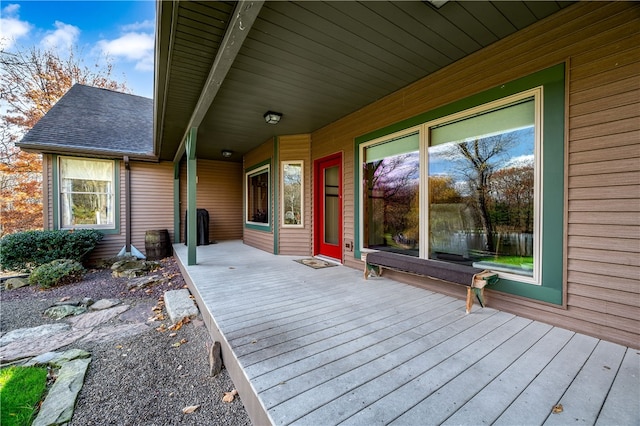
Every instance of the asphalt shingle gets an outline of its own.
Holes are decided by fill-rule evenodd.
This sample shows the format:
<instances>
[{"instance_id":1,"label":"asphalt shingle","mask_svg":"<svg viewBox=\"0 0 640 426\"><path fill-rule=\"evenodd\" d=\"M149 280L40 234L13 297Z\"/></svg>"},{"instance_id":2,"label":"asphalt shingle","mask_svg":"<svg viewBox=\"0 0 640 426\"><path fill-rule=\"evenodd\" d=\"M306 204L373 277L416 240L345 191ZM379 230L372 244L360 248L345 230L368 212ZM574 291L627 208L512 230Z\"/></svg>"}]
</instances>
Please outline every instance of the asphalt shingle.
<instances>
[{"instance_id":1,"label":"asphalt shingle","mask_svg":"<svg viewBox=\"0 0 640 426\"><path fill-rule=\"evenodd\" d=\"M84 85L76 84L48 111L17 145L23 148L45 152L70 152L112 155L128 155L136 157L153 156L153 103L152 99Z\"/></svg>"}]
</instances>

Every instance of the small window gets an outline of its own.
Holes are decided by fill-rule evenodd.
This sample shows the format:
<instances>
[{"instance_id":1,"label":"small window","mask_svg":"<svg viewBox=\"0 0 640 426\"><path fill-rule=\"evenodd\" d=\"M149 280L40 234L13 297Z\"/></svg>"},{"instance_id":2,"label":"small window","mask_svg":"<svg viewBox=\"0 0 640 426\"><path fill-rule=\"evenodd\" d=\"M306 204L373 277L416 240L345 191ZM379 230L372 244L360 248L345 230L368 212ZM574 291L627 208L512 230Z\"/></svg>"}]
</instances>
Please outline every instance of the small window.
<instances>
[{"instance_id":1,"label":"small window","mask_svg":"<svg viewBox=\"0 0 640 426\"><path fill-rule=\"evenodd\" d=\"M115 229L115 198L114 193L115 169L113 161L73 158L60 158L59 162L60 212L60 228L94 228Z\"/></svg>"},{"instance_id":2,"label":"small window","mask_svg":"<svg viewBox=\"0 0 640 426\"><path fill-rule=\"evenodd\" d=\"M269 165L258 168L246 173L246 222L250 224L265 225L269 224L270 177Z\"/></svg>"},{"instance_id":3,"label":"small window","mask_svg":"<svg viewBox=\"0 0 640 426\"><path fill-rule=\"evenodd\" d=\"M282 163L282 227L304 227L303 218L303 165L303 161L287 161Z\"/></svg>"}]
</instances>

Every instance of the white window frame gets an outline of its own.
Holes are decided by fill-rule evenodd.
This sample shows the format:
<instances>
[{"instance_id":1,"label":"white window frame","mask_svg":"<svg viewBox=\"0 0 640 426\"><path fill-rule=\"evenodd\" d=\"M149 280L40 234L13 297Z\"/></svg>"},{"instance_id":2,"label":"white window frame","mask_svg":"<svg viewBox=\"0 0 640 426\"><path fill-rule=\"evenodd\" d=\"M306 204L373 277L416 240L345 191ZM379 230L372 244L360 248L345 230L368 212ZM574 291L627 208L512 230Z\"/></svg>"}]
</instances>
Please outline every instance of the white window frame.
<instances>
[{"instance_id":1,"label":"white window frame","mask_svg":"<svg viewBox=\"0 0 640 426\"><path fill-rule=\"evenodd\" d=\"M117 169L115 160L110 160L90 158L65 156L59 156L57 159L58 180L57 184L58 188L56 196L57 200L58 229L88 229L111 230L117 229L118 212L117 211L118 205L116 196L118 191L116 187L117 183L116 177ZM112 216L113 222L108 224L64 224L63 205L64 189L63 180L64 180L62 164L63 160L69 160L110 163L111 165L111 192L108 196L111 198L110 203L113 209Z\"/></svg>"}]
</instances>

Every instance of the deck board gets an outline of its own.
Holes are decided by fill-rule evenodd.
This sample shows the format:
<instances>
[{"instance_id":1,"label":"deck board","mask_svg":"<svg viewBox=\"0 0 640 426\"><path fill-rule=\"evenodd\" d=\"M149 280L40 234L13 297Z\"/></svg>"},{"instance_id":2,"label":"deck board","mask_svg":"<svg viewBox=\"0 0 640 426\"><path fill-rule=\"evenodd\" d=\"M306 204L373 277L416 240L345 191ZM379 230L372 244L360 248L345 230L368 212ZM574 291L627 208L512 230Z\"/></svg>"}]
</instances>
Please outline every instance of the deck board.
<instances>
[{"instance_id":1,"label":"deck board","mask_svg":"<svg viewBox=\"0 0 640 426\"><path fill-rule=\"evenodd\" d=\"M173 246L191 291L195 294L212 336L221 336L225 361L251 417L257 423L314 425L439 424L640 424L639 351L489 308L474 307L473 313L465 315L465 301L382 278L364 280L361 272L341 265L315 270L294 261L294 256L275 256L234 241L198 247L198 265L186 266L186 246ZM563 404L563 413L550 414L557 403Z\"/></svg>"}]
</instances>

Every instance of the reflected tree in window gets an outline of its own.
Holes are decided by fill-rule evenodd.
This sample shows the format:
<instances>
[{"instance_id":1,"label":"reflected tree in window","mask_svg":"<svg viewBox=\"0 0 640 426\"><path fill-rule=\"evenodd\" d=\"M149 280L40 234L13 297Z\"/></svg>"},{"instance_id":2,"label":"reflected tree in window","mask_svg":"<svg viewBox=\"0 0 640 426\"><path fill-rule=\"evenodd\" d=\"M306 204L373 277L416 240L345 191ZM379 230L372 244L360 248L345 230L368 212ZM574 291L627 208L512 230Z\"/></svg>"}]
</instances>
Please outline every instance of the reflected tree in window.
<instances>
[{"instance_id":1,"label":"reflected tree in window","mask_svg":"<svg viewBox=\"0 0 640 426\"><path fill-rule=\"evenodd\" d=\"M417 255L419 236L419 156L417 152L395 155L386 158L365 163L364 171L366 190L365 209L367 230L364 231L367 237L366 246L379 248L386 246L399 251L411 251L413 255Z\"/></svg>"},{"instance_id":2,"label":"reflected tree in window","mask_svg":"<svg viewBox=\"0 0 640 426\"><path fill-rule=\"evenodd\" d=\"M430 176L430 214L430 228L432 249L440 252L437 256L456 254L466 259L506 263L509 268L528 270L533 261L534 205L534 140L532 127L485 137L479 137L472 140L447 143L430 148L430 164L434 163L433 169L440 170L442 176ZM433 181L434 177L442 181Z\"/></svg>"},{"instance_id":3,"label":"reflected tree in window","mask_svg":"<svg viewBox=\"0 0 640 426\"><path fill-rule=\"evenodd\" d=\"M490 253L495 252L494 231L494 224L490 205L492 178L494 174L507 160L506 156L517 142L516 136L511 133L465 142L447 144L446 148L442 153L442 157L457 165L457 172L465 178L470 197L469 199L478 215L486 238L485 243L485 250Z\"/></svg>"},{"instance_id":4,"label":"reflected tree in window","mask_svg":"<svg viewBox=\"0 0 640 426\"><path fill-rule=\"evenodd\" d=\"M284 225L302 225L302 173L303 167L301 162L283 163L283 205Z\"/></svg>"}]
</instances>

